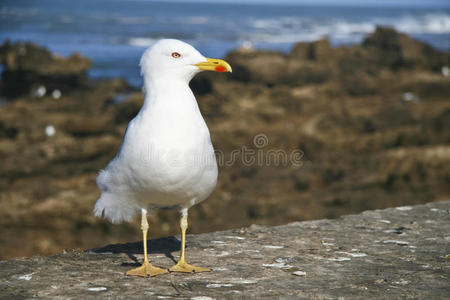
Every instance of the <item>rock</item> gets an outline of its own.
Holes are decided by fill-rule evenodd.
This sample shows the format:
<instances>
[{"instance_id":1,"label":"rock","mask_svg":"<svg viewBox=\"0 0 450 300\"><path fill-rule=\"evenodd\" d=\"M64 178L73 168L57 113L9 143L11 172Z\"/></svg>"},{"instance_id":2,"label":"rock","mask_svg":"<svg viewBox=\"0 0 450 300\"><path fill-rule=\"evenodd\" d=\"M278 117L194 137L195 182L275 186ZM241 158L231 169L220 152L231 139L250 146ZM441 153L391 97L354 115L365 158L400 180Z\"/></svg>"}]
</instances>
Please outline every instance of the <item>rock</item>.
<instances>
[{"instance_id":1,"label":"rock","mask_svg":"<svg viewBox=\"0 0 450 300\"><path fill-rule=\"evenodd\" d=\"M32 43L11 43L7 40L0 48L0 62L4 67L1 78L1 94L7 97L13 98L25 94L30 93L31 89L41 86L50 92L56 90L64 92L88 86L90 82L87 76L87 72L90 67L91 63L90 59L83 57L79 53L75 53L67 59L53 54L46 49Z\"/></svg>"},{"instance_id":2,"label":"rock","mask_svg":"<svg viewBox=\"0 0 450 300\"><path fill-rule=\"evenodd\" d=\"M225 58L233 67L233 71L231 78L235 80L252 81L259 81L268 84L273 84L286 79L286 69L288 58L286 55L280 52L266 51L250 52L232 51Z\"/></svg>"},{"instance_id":3,"label":"rock","mask_svg":"<svg viewBox=\"0 0 450 300\"><path fill-rule=\"evenodd\" d=\"M0 138L5 138L5 137L9 139L15 139L19 132L18 128L8 126L2 122L0 122Z\"/></svg>"},{"instance_id":4,"label":"rock","mask_svg":"<svg viewBox=\"0 0 450 300\"><path fill-rule=\"evenodd\" d=\"M90 116L84 116L80 115L78 116L74 116L67 119L65 121L62 125L62 128L68 133L76 137L81 138L79 137L97 136L111 132L115 130L112 123L108 117L91 118Z\"/></svg>"},{"instance_id":5,"label":"rock","mask_svg":"<svg viewBox=\"0 0 450 300\"><path fill-rule=\"evenodd\" d=\"M204 95L211 93L213 90L213 84L212 82L213 80L211 76L215 74L203 72L194 77L189 84L191 88L195 95L201 96Z\"/></svg>"},{"instance_id":6,"label":"rock","mask_svg":"<svg viewBox=\"0 0 450 300\"><path fill-rule=\"evenodd\" d=\"M290 55L301 60L321 61L321 62L333 59L336 55L337 51L332 48L330 42L326 39L321 39L321 40L310 42L301 42L295 45L292 49Z\"/></svg>"},{"instance_id":7,"label":"rock","mask_svg":"<svg viewBox=\"0 0 450 300\"><path fill-rule=\"evenodd\" d=\"M418 68L432 70L438 73L443 66L447 64L449 57L448 53L443 53L434 49L430 46L424 43L414 39L405 34L398 32L391 28L379 26L374 33L370 35L363 41L362 46L368 50L368 59L372 60L374 64L388 67L393 70L406 69L416 69Z\"/></svg>"},{"instance_id":8,"label":"rock","mask_svg":"<svg viewBox=\"0 0 450 300\"><path fill-rule=\"evenodd\" d=\"M118 124L126 124L130 121L136 116L144 102L144 96L140 93L135 93L124 99L119 103L115 104L115 122Z\"/></svg>"},{"instance_id":9,"label":"rock","mask_svg":"<svg viewBox=\"0 0 450 300\"><path fill-rule=\"evenodd\" d=\"M433 121L433 126L435 130L440 131L445 131L449 132L450 130L450 108L449 108L439 114Z\"/></svg>"},{"instance_id":10,"label":"rock","mask_svg":"<svg viewBox=\"0 0 450 300\"><path fill-rule=\"evenodd\" d=\"M126 277L125 272L142 261L142 242L111 245L86 251L70 250L48 257L19 258L0 262L0 298L69 298L92 299L120 298L137 299L142 297L187 299L268 298L296 299L301 298L327 299L346 298L419 298L444 299L450 294L448 257L449 251L450 200L405 208L368 211L358 215L350 215L334 220L321 220L305 222L297 222L275 227L258 226L198 235L187 235L187 259L192 263L213 268L212 273L180 274L172 273L150 278ZM178 239L171 237L149 241L150 260L153 264L166 268L170 267L179 253L180 243Z\"/></svg>"},{"instance_id":11,"label":"rock","mask_svg":"<svg viewBox=\"0 0 450 300\"><path fill-rule=\"evenodd\" d=\"M245 51L237 50L228 54L226 58L233 66L234 73L230 77L236 81L247 82L261 82L267 85L284 84L291 86L334 81L339 82L343 89L351 95L370 95L376 93L377 87L374 75L387 69L391 71L418 69L429 70L435 72L441 72L443 66L448 63L449 54L441 52L424 43L398 32L391 28L378 27L375 32L367 37L361 45L345 46L337 48L331 47L330 42L326 39L310 42L301 42L295 45L289 54L271 51Z\"/></svg>"}]
</instances>

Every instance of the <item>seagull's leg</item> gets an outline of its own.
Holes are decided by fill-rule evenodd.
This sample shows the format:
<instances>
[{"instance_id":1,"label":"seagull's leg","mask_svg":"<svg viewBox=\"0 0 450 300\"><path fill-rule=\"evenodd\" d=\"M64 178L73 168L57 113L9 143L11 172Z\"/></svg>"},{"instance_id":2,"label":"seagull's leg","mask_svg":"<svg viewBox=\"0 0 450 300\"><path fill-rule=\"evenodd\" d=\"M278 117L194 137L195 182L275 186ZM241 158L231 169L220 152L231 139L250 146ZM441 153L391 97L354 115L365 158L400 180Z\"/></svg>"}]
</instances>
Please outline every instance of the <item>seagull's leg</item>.
<instances>
[{"instance_id":1,"label":"seagull's leg","mask_svg":"<svg viewBox=\"0 0 450 300\"><path fill-rule=\"evenodd\" d=\"M170 268L169 271L174 272L192 273L193 272L208 272L212 270L209 268L199 267L188 264L185 260L185 249L186 231L188 227L187 214L187 209L182 210L182 215L180 220L181 234L181 252L180 257L177 264Z\"/></svg>"},{"instance_id":2,"label":"seagull's leg","mask_svg":"<svg viewBox=\"0 0 450 300\"><path fill-rule=\"evenodd\" d=\"M141 230L142 228L143 236L144 256L144 260L143 265L139 267L128 271L125 275L145 277L150 276L155 276L169 272L165 269L161 269L150 264L148 260L147 247L147 236L149 225L147 219L147 211L142 208Z\"/></svg>"}]
</instances>

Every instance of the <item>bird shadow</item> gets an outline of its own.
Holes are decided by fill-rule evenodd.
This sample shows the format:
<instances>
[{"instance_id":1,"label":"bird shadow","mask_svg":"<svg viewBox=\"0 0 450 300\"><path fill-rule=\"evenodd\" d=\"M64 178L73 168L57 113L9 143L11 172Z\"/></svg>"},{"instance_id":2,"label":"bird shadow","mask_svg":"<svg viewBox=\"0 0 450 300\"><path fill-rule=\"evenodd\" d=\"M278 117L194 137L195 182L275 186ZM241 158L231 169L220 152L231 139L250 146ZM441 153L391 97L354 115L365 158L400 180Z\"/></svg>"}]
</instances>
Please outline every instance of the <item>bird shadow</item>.
<instances>
[{"instance_id":1,"label":"bird shadow","mask_svg":"<svg viewBox=\"0 0 450 300\"><path fill-rule=\"evenodd\" d=\"M117 254L122 253L126 254L128 257L134 261L134 263L123 263L122 266L136 266L140 265L140 264L135 254L143 254L143 245L142 240L138 242L134 242L121 244L114 244L88 250L89 252L94 253L100 254L109 253ZM170 237L167 237L149 240L147 240L147 248L149 254L163 254L170 259L175 263L177 262L171 252L180 251L181 247L181 243L178 239L173 236Z\"/></svg>"}]
</instances>

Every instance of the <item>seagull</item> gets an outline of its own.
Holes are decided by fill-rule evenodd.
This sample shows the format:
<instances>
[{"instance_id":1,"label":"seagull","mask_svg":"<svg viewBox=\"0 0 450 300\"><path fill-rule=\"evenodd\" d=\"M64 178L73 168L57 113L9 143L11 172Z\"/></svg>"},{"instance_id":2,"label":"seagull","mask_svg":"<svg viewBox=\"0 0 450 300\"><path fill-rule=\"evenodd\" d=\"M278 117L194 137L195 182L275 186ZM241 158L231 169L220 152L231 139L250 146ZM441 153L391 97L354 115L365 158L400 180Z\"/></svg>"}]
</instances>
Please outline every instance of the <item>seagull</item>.
<instances>
[{"instance_id":1,"label":"seagull","mask_svg":"<svg viewBox=\"0 0 450 300\"><path fill-rule=\"evenodd\" d=\"M216 186L218 171L215 155L208 128L201 114L195 97L189 86L190 80L199 72L205 70L220 72L233 72L231 67L225 60L207 58L189 44L176 39L162 39L146 50L140 60L141 72L144 79L145 101L136 117L130 121L126 130L121 147L117 155L97 177L97 185L103 192L95 204L94 213L97 217L103 216L115 224L131 220L141 211L141 228L143 235L144 261L140 267L127 271L127 275L144 277L160 275L169 272L182 272L187 273L212 271L211 269L188 264L185 259L185 251L186 231L188 227L188 211L190 207L206 199ZM149 226L147 219L147 210L167 207L179 209L180 213L181 241L181 253L177 264L168 270L156 267L149 262L147 252L147 234Z\"/></svg>"}]
</instances>

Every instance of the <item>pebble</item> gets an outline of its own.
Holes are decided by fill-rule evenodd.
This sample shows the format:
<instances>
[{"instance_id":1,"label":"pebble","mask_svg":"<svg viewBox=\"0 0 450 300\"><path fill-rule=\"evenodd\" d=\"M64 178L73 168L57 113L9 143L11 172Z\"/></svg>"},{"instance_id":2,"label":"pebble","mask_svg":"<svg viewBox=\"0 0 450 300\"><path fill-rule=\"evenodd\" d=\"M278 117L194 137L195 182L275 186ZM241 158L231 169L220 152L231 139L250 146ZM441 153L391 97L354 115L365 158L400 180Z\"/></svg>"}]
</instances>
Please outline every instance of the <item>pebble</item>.
<instances>
[{"instance_id":1,"label":"pebble","mask_svg":"<svg viewBox=\"0 0 450 300\"><path fill-rule=\"evenodd\" d=\"M211 243L216 244L222 244L220 245L225 244L227 244L225 242L221 241L211 241Z\"/></svg>"},{"instance_id":2,"label":"pebble","mask_svg":"<svg viewBox=\"0 0 450 300\"><path fill-rule=\"evenodd\" d=\"M431 208L430 211L443 213L444 212L446 211L444 210L435 208Z\"/></svg>"},{"instance_id":3,"label":"pebble","mask_svg":"<svg viewBox=\"0 0 450 300\"><path fill-rule=\"evenodd\" d=\"M409 281L402 279L399 281L393 282L393 284L400 285L405 285L409 283Z\"/></svg>"},{"instance_id":4,"label":"pebble","mask_svg":"<svg viewBox=\"0 0 450 300\"><path fill-rule=\"evenodd\" d=\"M397 210L403 211L407 211L412 210L412 207L410 206L403 206L399 207L396 207Z\"/></svg>"},{"instance_id":5,"label":"pebble","mask_svg":"<svg viewBox=\"0 0 450 300\"><path fill-rule=\"evenodd\" d=\"M306 276L306 272L302 271L296 271L292 273L293 275L300 276Z\"/></svg>"},{"instance_id":6,"label":"pebble","mask_svg":"<svg viewBox=\"0 0 450 300\"><path fill-rule=\"evenodd\" d=\"M260 251L259 250L247 249L248 250L244 250L244 252L259 253Z\"/></svg>"},{"instance_id":7,"label":"pebble","mask_svg":"<svg viewBox=\"0 0 450 300\"><path fill-rule=\"evenodd\" d=\"M255 280L239 280L234 282L236 284L255 284L258 282Z\"/></svg>"},{"instance_id":8,"label":"pebble","mask_svg":"<svg viewBox=\"0 0 450 300\"><path fill-rule=\"evenodd\" d=\"M264 267L270 267L281 268L285 269L285 268L289 269L287 268L291 268L294 266L281 262L277 263L267 264L263 264Z\"/></svg>"},{"instance_id":9,"label":"pebble","mask_svg":"<svg viewBox=\"0 0 450 300\"><path fill-rule=\"evenodd\" d=\"M336 244L334 243L327 242L325 241L321 241L322 245L325 246L333 246Z\"/></svg>"},{"instance_id":10,"label":"pebble","mask_svg":"<svg viewBox=\"0 0 450 300\"><path fill-rule=\"evenodd\" d=\"M225 238L230 239L245 240L245 238L244 237L234 236L225 236Z\"/></svg>"},{"instance_id":11,"label":"pebble","mask_svg":"<svg viewBox=\"0 0 450 300\"><path fill-rule=\"evenodd\" d=\"M58 99L60 98L62 94L60 90L56 89L52 92L52 98L54 99Z\"/></svg>"},{"instance_id":12,"label":"pebble","mask_svg":"<svg viewBox=\"0 0 450 300\"><path fill-rule=\"evenodd\" d=\"M226 251L222 251L222 252L215 255L218 257L222 257L231 255L230 254L230 253Z\"/></svg>"},{"instance_id":13,"label":"pebble","mask_svg":"<svg viewBox=\"0 0 450 300\"><path fill-rule=\"evenodd\" d=\"M330 258L327 260L332 261L349 261L352 259L348 257L339 257L337 258Z\"/></svg>"},{"instance_id":14,"label":"pebble","mask_svg":"<svg viewBox=\"0 0 450 300\"><path fill-rule=\"evenodd\" d=\"M416 102L416 103L420 101L420 98L415 94L411 92L407 92L402 95L402 100L408 102Z\"/></svg>"},{"instance_id":15,"label":"pebble","mask_svg":"<svg viewBox=\"0 0 450 300\"><path fill-rule=\"evenodd\" d=\"M53 137L55 135L56 131L55 127L52 125L47 125L45 129L45 133L47 137Z\"/></svg>"},{"instance_id":16,"label":"pebble","mask_svg":"<svg viewBox=\"0 0 450 300\"><path fill-rule=\"evenodd\" d=\"M272 249L280 249L284 248L284 246L268 245L263 245L263 248Z\"/></svg>"},{"instance_id":17,"label":"pebble","mask_svg":"<svg viewBox=\"0 0 450 300\"><path fill-rule=\"evenodd\" d=\"M98 292L100 291L104 291L108 289L105 287L91 287L93 288L88 288L88 291Z\"/></svg>"},{"instance_id":18,"label":"pebble","mask_svg":"<svg viewBox=\"0 0 450 300\"><path fill-rule=\"evenodd\" d=\"M357 253L341 252L336 252L339 253L351 256L352 257L363 257L367 256L367 254L359 252Z\"/></svg>"},{"instance_id":19,"label":"pebble","mask_svg":"<svg viewBox=\"0 0 450 300\"><path fill-rule=\"evenodd\" d=\"M228 287L232 287L233 285L229 283L210 283L212 284L207 284L206 287L209 288L213 288Z\"/></svg>"},{"instance_id":20,"label":"pebble","mask_svg":"<svg viewBox=\"0 0 450 300\"><path fill-rule=\"evenodd\" d=\"M24 280L28 281L32 279L32 275L36 273L29 273L31 274L26 274L18 277L18 279Z\"/></svg>"},{"instance_id":21,"label":"pebble","mask_svg":"<svg viewBox=\"0 0 450 300\"><path fill-rule=\"evenodd\" d=\"M408 245L409 243L409 242L397 240L386 240L382 242L385 244L395 244L403 246L404 245Z\"/></svg>"},{"instance_id":22,"label":"pebble","mask_svg":"<svg viewBox=\"0 0 450 300\"><path fill-rule=\"evenodd\" d=\"M380 219L382 220L378 220L378 221L384 223L389 224L392 222L388 220Z\"/></svg>"},{"instance_id":23,"label":"pebble","mask_svg":"<svg viewBox=\"0 0 450 300\"><path fill-rule=\"evenodd\" d=\"M34 97L39 98L44 97L47 91L45 86L42 85L40 86L35 89L31 91L31 95Z\"/></svg>"}]
</instances>

